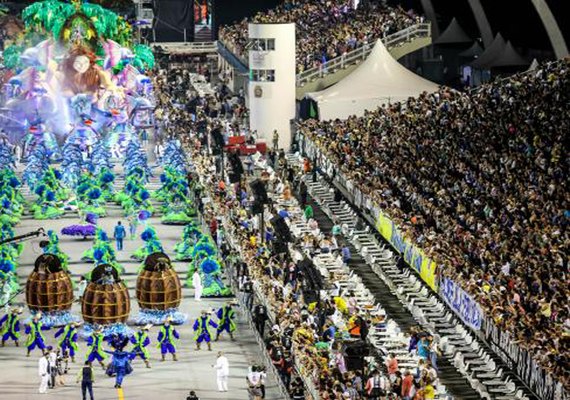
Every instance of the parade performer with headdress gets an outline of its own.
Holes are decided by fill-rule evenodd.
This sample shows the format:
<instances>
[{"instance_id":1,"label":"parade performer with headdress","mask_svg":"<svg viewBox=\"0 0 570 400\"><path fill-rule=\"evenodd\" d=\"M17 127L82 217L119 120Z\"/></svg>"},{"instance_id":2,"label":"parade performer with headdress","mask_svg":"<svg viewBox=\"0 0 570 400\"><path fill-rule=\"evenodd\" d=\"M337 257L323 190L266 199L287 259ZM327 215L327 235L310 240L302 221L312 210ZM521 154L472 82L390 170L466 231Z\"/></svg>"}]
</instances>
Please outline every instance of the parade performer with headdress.
<instances>
[{"instance_id":1,"label":"parade performer with headdress","mask_svg":"<svg viewBox=\"0 0 570 400\"><path fill-rule=\"evenodd\" d=\"M46 347L45 344L45 340L42 331L48 330L51 328L43 326L41 319L41 314L39 313L35 315L30 323L25 326L25 332L28 336L26 344L27 348L27 357L29 357L32 350L34 350L36 347L43 351Z\"/></svg>"},{"instance_id":2,"label":"parade performer with headdress","mask_svg":"<svg viewBox=\"0 0 570 400\"><path fill-rule=\"evenodd\" d=\"M77 340L78 336L77 331L77 323L73 322L61 328L55 333L55 338L62 336L58 344L63 354L67 349L71 358L72 362L75 362L75 355L78 349Z\"/></svg>"},{"instance_id":3,"label":"parade performer with headdress","mask_svg":"<svg viewBox=\"0 0 570 400\"><path fill-rule=\"evenodd\" d=\"M190 261L194 259L193 254L194 247L203 235L201 231L195 223L191 223L186 225L184 229L181 241L177 243L174 249L176 253L175 259L181 261Z\"/></svg>"},{"instance_id":4,"label":"parade performer with headdress","mask_svg":"<svg viewBox=\"0 0 570 400\"><path fill-rule=\"evenodd\" d=\"M86 360L91 364L95 359L99 362L103 369L107 368L103 362L107 357L102 347L104 341L103 328L98 326L87 339L88 349Z\"/></svg>"},{"instance_id":5,"label":"parade performer with headdress","mask_svg":"<svg viewBox=\"0 0 570 400\"><path fill-rule=\"evenodd\" d=\"M59 258L61 261L62 268L68 272L68 260L69 256L60 249L59 244L59 239L56 233L52 230L48 230L47 233L48 239L48 243L43 249L44 254L51 254Z\"/></svg>"},{"instance_id":6,"label":"parade performer with headdress","mask_svg":"<svg viewBox=\"0 0 570 400\"><path fill-rule=\"evenodd\" d=\"M197 318L194 324L193 329L195 332L194 339L196 343L196 350L200 350L200 346L203 341L207 342L208 350L211 351L211 339L212 335L209 327L218 328L218 325L212 321L207 311L203 310L200 317Z\"/></svg>"},{"instance_id":7,"label":"parade performer with headdress","mask_svg":"<svg viewBox=\"0 0 570 400\"><path fill-rule=\"evenodd\" d=\"M152 226L148 226L142 233L140 237L144 242L144 244L134 252L131 258L136 260L141 261L145 260L151 254L160 252L164 252L164 250L156 232L156 231Z\"/></svg>"},{"instance_id":8,"label":"parade performer with headdress","mask_svg":"<svg viewBox=\"0 0 570 400\"><path fill-rule=\"evenodd\" d=\"M0 247L0 305L8 304L13 297L18 293L20 287L15 270L17 265L13 258L17 257L13 254L16 250L13 246L5 245Z\"/></svg>"},{"instance_id":9,"label":"parade performer with headdress","mask_svg":"<svg viewBox=\"0 0 570 400\"><path fill-rule=\"evenodd\" d=\"M175 339L179 339L179 335L178 333L171 324L172 318L168 317L161 328L157 340L158 342L157 347L160 347L162 357L161 361L165 361L166 353L170 353L173 357L173 361L178 361L176 354Z\"/></svg>"},{"instance_id":10,"label":"parade performer with headdress","mask_svg":"<svg viewBox=\"0 0 570 400\"><path fill-rule=\"evenodd\" d=\"M30 206L30 210L34 213L34 219L41 220L58 218L64 214L63 206L64 200L68 199L68 193L60 181L62 173L50 167L44 173L39 181L31 188L38 197L36 201Z\"/></svg>"},{"instance_id":11,"label":"parade performer with headdress","mask_svg":"<svg viewBox=\"0 0 570 400\"><path fill-rule=\"evenodd\" d=\"M236 329L236 325L234 321L235 317L235 312L232 307L233 303L229 302L217 311L218 323L217 333L215 341L218 341L220 335L224 330L228 332L232 341L236 341L233 335Z\"/></svg>"},{"instance_id":12,"label":"parade performer with headdress","mask_svg":"<svg viewBox=\"0 0 570 400\"><path fill-rule=\"evenodd\" d=\"M150 344L150 340L148 334L149 329L153 325L149 324L140 328L130 339L131 343L134 344L133 351L134 352L143 359L147 368L151 368L149 359L150 357L148 349L146 347Z\"/></svg>"},{"instance_id":13,"label":"parade performer with headdress","mask_svg":"<svg viewBox=\"0 0 570 400\"><path fill-rule=\"evenodd\" d=\"M130 340L124 336L118 336L113 342L114 351L109 351L105 350L105 352L113 356L112 360L107 369L106 373L110 376L115 376L115 388L121 388L124 377L133 371L130 361L136 357L137 353L135 352L127 352L123 350Z\"/></svg>"},{"instance_id":14,"label":"parade performer with headdress","mask_svg":"<svg viewBox=\"0 0 570 400\"><path fill-rule=\"evenodd\" d=\"M1 346L4 347L6 340L10 339L14 340L16 347L19 347L20 327L19 316L22 312L22 308L14 308L10 310L10 313L5 315L0 321L0 326L2 327L0 331L0 335L2 336Z\"/></svg>"}]
</instances>

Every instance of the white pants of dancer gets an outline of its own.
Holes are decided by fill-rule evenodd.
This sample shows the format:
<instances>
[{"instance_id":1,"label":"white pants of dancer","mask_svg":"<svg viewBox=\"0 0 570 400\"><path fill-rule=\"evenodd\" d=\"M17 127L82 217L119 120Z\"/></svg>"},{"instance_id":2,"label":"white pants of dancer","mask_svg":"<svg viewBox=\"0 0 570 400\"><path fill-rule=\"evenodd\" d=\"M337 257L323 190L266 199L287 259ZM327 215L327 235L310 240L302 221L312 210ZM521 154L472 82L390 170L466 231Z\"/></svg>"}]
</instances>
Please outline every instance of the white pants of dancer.
<instances>
[{"instance_id":1,"label":"white pants of dancer","mask_svg":"<svg viewBox=\"0 0 570 400\"><path fill-rule=\"evenodd\" d=\"M203 288L202 286L197 286L194 288L195 292L195 300L200 301L202 296Z\"/></svg>"},{"instance_id":2,"label":"white pants of dancer","mask_svg":"<svg viewBox=\"0 0 570 400\"><path fill-rule=\"evenodd\" d=\"M41 376L41 381L39 389L39 393L44 394L47 392L49 377L50 379L50 375L46 373L45 375Z\"/></svg>"},{"instance_id":3,"label":"white pants of dancer","mask_svg":"<svg viewBox=\"0 0 570 400\"><path fill-rule=\"evenodd\" d=\"M218 376L217 378L217 382L218 390L221 391L228 391L228 377L227 375L225 376Z\"/></svg>"}]
</instances>

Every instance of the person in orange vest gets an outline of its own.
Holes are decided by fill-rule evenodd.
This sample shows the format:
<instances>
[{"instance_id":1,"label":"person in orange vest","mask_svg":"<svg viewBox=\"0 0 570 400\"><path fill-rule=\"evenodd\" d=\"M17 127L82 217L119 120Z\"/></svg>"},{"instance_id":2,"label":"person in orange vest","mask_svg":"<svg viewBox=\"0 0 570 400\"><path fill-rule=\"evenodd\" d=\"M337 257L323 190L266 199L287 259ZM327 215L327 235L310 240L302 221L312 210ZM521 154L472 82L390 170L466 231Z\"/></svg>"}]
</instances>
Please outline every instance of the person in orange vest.
<instances>
[{"instance_id":1,"label":"person in orange vest","mask_svg":"<svg viewBox=\"0 0 570 400\"><path fill-rule=\"evenodd\" d=\"M223 198L225 197L226 193L226 185L224 181L222 180L220 180L218 184L218 189L219 195Z\"/></svg>"},{"instance_id":2,"label":"person in orange vest","mask_svg":"<svg viewBox=\"0 0 570 400\"><path fill-rule=\"evenodd\" d=\"M348 330L351 337L358 338L360 338L361 334L360 327L359 319L352 319L350 323L349 330Z\"/></svg>"},{"instance_id":3,"label":"person in orange vest","mask_svg":"<svg viewBox=\"0 0 570 400\"><path fill-rule=\"evenodd\" d=\"M303 171L306 175L307 174L310 172L311 172L311 166L310 162L308 158L305 158L303 162Z\"/></svg>"}]
</instances>

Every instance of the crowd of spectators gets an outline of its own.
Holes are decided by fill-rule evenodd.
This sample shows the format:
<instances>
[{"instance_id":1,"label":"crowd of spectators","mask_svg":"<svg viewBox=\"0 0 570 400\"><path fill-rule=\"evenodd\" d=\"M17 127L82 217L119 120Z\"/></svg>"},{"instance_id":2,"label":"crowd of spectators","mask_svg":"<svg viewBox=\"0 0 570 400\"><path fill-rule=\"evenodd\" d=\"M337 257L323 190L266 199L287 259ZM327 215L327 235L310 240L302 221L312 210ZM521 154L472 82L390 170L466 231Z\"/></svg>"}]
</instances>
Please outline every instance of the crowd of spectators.
<instances>
[{"instance_id":1,"label":"crowd of spectators","mask_svg":"<svg viewBox=\"0 0 570 400\"><path fill-rule=\"evenodd\" d=\"M247 127L244 123L248 119L248 114L243 93L231 93L223 76L218 76L217 71L208 70L208 66L203 60L184 62L184 68L171 68L171 59L167 57L161 59L159 67L153 77L153 83L157 94L155 115L159 142L175 136L186 146L208 146L208 134L219 124L227 132L234 134L248 134ZM201 94L191 85L193 80L199 79L206 83L212 83L213 93ZM177 65L183 60L177 59ZM192 131L196 135L189 135Z\"/></svg>"},{"instance_id":2,"label":"crowd of spectators","mask_svg":"<svg viewBox=\"0 0 570 400\"><path fill-rule=\"evenodd\" d=\"M322 65L327 61L365 44L420 22L422 18L411 13L406 12L400 7L394 8L384 5L382 1L369 1L363 2L355 9L351 0L290 0L266 12L260 12L249 20L244 20L236 24L221 27L219 31L219 39L226 44L239 56L243 56L248 39L248 23L289 23L294 22L296 26L297 60L297 73Z\"/></svg>"},{"instance_id":3,"label":"crowd of spectators","mask_svg":"<svg viewBox=\"0 0 570 400\"><path fill-rule=\"evenodd\" d=\"M303 219L311 229L311 233L297 238L286 253L278 252L271 244L276 233L270 226L262 232L258 219L251 214L251 201L247 185L226 186L212 171L216 168L214 158L204 151L200 126L207 126L206 132L214 127L233 125L236 130L243 129L234 114L220 111L215 105L234 96L221 84L215 85L217 94L204 96L197 93L189 83L188 72L163 66L155 77L158 99L165 109L157 108L157 123L165 135L176 135L192 156L196 173L204 178L202 190L208 191L212 201L203 208L203 216L206 221L215 220L213 236L231 238L236 245L226 259L230 271L235 271L239 286L245 293L245 303L252 308L256 325L265 341L269 356L293 399L305 399L308 394L304 381L295 371L301 370L303 377L310 377L322 399L361 399L373 392L380 395L375 388L399 398L415 393L417 399L431 398L437 381L437 370L432 366L434 349L424 333L412 332L409 349L421 356L422 360L416 369L407 371L399 368L397 358L393 355L388 356L385 363L349 371L343 352L343 340L348 339L366 339L369 330L385 324L385 318L371 315L370 310L358 308L353 292L338 292L338 287L326 284L325 288L329 295L311 306L306 298L305 270L301 261L315 254L332 251L347 263L339 227L335 225L331 232L321 232L309 206L302 210L292 195L297 188L301 193L302 204L306 202L306 189L298 179L302 173L309 172L310 167L300 170L287 165L284 152L267 158L267 164L280 172L270 174L268 189L271 197L298 206L287 208L287 217L293 221ZM254 287L263 303L254 304L252 294ZM223 223L216 220L219 215L234 216ZM270 206L268 213L277 214L276 208ZM223 245L222 251L227 255L230 250ZM188 106L186 100L195 102L195 106ZM271 215L266 215L266 221L271 220ZM262 242L261 235L268 241Z\"/></svg>"},{"instance_id":4,"label":"crowd of spectators","mask_svg":"<svg viewBox=\"0 0 570 400\"><path fill-rule=\"evenodd\" d=\"M292 225L303 219L309 225L316 224L317 228L311 230L309 244L300 235L289 243L289 251L279 253L273 245L274 229L268 228L263 233L258 219L251 213L246 186L236 185L230 188L218 182L219 178L207 172L214 169L211 160L195 156L195 161L198 174L205 178L204 186L211 189L212 203L206 206L204 216L207 221L221 215L233 216L221 224L215 224L217 230L224 229L224 237L232 239L231 253L226 259L247 299L245 303L254 304L251 292L256 292L261 303L252 307L257 328L264 337L269 356L293 399L305 399L308 394L300 377L294 374L297 369L314 384L320 399L346 399L383 398L389 395L393 398L433 399L438 382L437 361L438 350L432 337L418 329L411 332L408 350L418 355L420 359L416 369L410 370L399 368L395 354L388 354L383 364L365 364L359 369L349 369L344 349L347 340L365 340L370 329L385 327L385 316L373 314L372 309L359 308L352 292L341 290L330 282L325 282L323 297L309 299L307 278L311 273L304 261L316 254L332 251L341 257L340 246L331 246L332 234L318 230L318 225L306 209L304 213L299 206L279 210L270 206L265 218L269 222L274 215L286 213ZM297 185L290 181L290 167L281 162L281 174L270 177L270 198L289 199L288 187L294 190ZM264 328L269 322L269 330ZM261 241L262 234L266 241Z\"/></svg>"},{"instance_id":5,"label":"crowd of spectators","mask_svg":"<svg viewBox=\"0 0 570 400\"><path fill-rule=\"evenodd\" d=\"M465 94L446 89L367 112L363 117L319 122L312 120L301 123L300 130L315 143L355 185L389 216L404 234L438 263L440 275L451 278L467 291L500 328L511 332L516 343L530 351L544 368L561 380L566 387L570 386L570 321L568 259L570 239L568 228L570 215L568 183L569 167L568 149L570 126L570 65L567 59L542 65L535 71L517 75L481 87L475 92Z\"/></svg>"}]
</instances>

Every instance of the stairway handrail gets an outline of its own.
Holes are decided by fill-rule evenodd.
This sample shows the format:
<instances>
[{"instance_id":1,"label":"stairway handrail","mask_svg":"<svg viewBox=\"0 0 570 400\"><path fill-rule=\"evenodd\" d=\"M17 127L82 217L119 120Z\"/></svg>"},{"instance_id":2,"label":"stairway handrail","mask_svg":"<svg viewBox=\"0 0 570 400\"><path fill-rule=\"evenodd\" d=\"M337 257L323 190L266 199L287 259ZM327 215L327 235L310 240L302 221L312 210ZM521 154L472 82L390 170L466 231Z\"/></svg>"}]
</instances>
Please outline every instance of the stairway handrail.
<instances>
[{"instance_id":1,"label":"stairway handrail","mask_svg":"<svg viewBox=\"0 0 570 400\"><path fill-rule=\"evenodd\" d=\"M221 45L226 50L234 55L236 59L242 63L245 67L249 67L249 63L247 59L244 57L242 53L237 51L236 47L230 42L227 42L220 38L219 37L217 41L219 45Z\"/></svg>"},{"instance_id":2,"label":"stairway handrail","mask_svg":"<svg viewBox=\"0 0 570 400\"><path fill-rule=\"evenodd\" d=\"M338 68L344 68L345 66L352 65L355 60L364 59L369 55L372 50L377 39L370 43L366 43L361 46L332 59L327 61L326 64L312 68L297 74L297 86L299 87L316 78L320 78L329 73L328 70L335 70ZM389 50L404 43L416 38L431 37L431 23L419 23L406 28L380 39Z\"/></svg>"}]
</instances>

